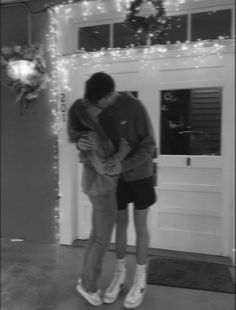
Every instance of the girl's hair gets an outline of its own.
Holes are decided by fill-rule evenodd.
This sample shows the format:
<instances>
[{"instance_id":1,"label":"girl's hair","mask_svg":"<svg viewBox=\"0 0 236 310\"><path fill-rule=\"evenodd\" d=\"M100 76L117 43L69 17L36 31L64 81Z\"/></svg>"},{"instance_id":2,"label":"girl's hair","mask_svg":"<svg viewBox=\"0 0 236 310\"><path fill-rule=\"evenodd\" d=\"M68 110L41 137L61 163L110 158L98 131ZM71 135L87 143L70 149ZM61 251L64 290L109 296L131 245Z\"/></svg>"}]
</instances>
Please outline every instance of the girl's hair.
<instances>
[{"instance_id":1,"label":"girl's hair","mask_svg":"<svg viewBox=\"0 0 236 310\"><path fill-rule=\"evenodd\" d=\"M92 102L96 104L96 102L105 97L111 93L115 90L115 84L113 78L109 75L104 72L99 72L95 73L86 81L85 86L85 93L84 97Z\"/></svg>"}]
</instances>

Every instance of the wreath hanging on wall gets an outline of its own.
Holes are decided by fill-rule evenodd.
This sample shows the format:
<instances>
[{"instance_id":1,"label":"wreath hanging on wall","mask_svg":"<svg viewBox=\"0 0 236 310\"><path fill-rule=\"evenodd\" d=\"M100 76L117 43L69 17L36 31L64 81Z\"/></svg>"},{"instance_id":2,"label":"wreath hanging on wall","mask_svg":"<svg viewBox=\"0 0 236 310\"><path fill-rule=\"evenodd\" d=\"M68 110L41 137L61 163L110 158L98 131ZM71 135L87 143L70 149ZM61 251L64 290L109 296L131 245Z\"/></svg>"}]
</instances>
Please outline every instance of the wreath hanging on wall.
<instances>
[{"instance_id":1,"label":"wreath hanging on wall","mask_svg":"<svg viewBox=\"0 0 236 310\"><path fill-rule=\"evenodd\" d=\"M125 24L133 33L138 40L145 40L146 44L150 45L153 39L161 38L168 28L167 19L164 6L162 0L133 0L131 4L125 19Z\"/></svg>"},{"instance_id":2,"label":"wreath hanging on wall","mask_svg":"<svg viewBox=\"0 0 236 310\"><path fill-rule=\"evenodd\" d=\"M12 47L2 47L1 52L1 79L3 84L8 87L17 94L16 102L20 105L20 114L23 115L28 109L32 100L38 97L40 91L46 87L46 84L49 79L46 70L46 65L43 56L43 51L41 47L30 45L32 46L24 46L16 45Z\"/></svg>"}]
</instances>

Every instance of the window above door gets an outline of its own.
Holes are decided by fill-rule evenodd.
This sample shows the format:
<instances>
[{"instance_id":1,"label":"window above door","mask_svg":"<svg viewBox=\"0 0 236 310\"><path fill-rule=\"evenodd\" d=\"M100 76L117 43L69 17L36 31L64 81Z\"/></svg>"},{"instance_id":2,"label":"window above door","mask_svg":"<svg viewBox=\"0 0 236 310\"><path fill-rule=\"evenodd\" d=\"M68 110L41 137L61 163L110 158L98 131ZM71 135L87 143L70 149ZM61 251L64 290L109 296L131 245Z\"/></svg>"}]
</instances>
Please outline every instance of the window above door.
<instances>
[{"instance_id":1,"label":"window above door","mask_svg":"<svg viewBox=\"0 0 236 310\"><path fill-rule=\"evenodd\" d=\"M200 39L205 40L217 39L222 37L230 39L233 36L232 31L232 8L227 9L202 11L200 12L169 16L168 19L168 29L162 39L153 40L150 44L173 44L177 42L195 41ZM123 22L113 21L102 25L100 20L99 25L95 22L89 25L83 26L82 25L78 27L77 46L77 50L83 49L88 52L95 51L105 48L123 48L133 46L144 46L146 42L138 41L129 29L125 25Z\"/></svg>"}]
</instances>

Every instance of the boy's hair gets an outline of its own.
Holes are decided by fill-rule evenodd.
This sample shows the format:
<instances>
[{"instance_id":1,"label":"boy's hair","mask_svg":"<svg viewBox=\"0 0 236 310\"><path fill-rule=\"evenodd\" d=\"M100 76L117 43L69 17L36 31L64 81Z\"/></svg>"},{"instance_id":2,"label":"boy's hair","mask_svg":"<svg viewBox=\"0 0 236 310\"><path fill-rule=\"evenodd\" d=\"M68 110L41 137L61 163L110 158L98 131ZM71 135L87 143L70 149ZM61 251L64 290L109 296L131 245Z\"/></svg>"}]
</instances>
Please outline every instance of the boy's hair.
<instances>
[{"instance_id":1,"label":"boy's hair","mask_svg":"<svg viewBox=\"0 0 236 310\"><path fill-rule=\"evenodd\" d=\"M86 81L85 86L85 93L84 97L94 103L105 97L111 93L115 90L115 84L113 78L109 75L104 72L99 72L95 73Z\"/></svg>"}]
</instances>

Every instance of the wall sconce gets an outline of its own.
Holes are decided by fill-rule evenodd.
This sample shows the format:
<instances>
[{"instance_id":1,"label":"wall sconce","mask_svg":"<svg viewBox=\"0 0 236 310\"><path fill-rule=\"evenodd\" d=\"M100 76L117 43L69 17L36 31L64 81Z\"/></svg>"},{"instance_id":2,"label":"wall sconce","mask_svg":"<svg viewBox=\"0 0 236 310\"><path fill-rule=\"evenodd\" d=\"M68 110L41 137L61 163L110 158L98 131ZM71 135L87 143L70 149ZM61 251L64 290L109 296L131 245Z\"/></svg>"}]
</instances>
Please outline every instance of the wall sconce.
<instances>
[{"instance_id":1,"label":"wall sconce","mask_svg":"<svg viewBox=\"0 0 236 310\"><path fill-rule=\"evenodd\" d=\"M7 72L8 74L12 79L19 80L23 83L27 84L30 83L30 78L34 75L36 74L35 69L35 63L31 61L25 60L16 60L14 61L10 61L8 64Z\"/></svg>"},{"instance_id":2,"label":"wall sconce","mask_svg":"<svg viewBox=\"0 0 236 310\"><path fill-rule=\"evenodd\" d=\"M0 55L1 56L0 61L2 74L1 79L3 84L7 86L14 92L18 94L16 101L20 106L20 115L24 114L29 107L30 102L34 99L38 97L40 91L45 88L49 78L46 72L46 65L44 60L43 55L42 47L34 46L33 45L27 46L21 46L17 45L12 47L2 47Z\"/></svg>"}]
</instances>

